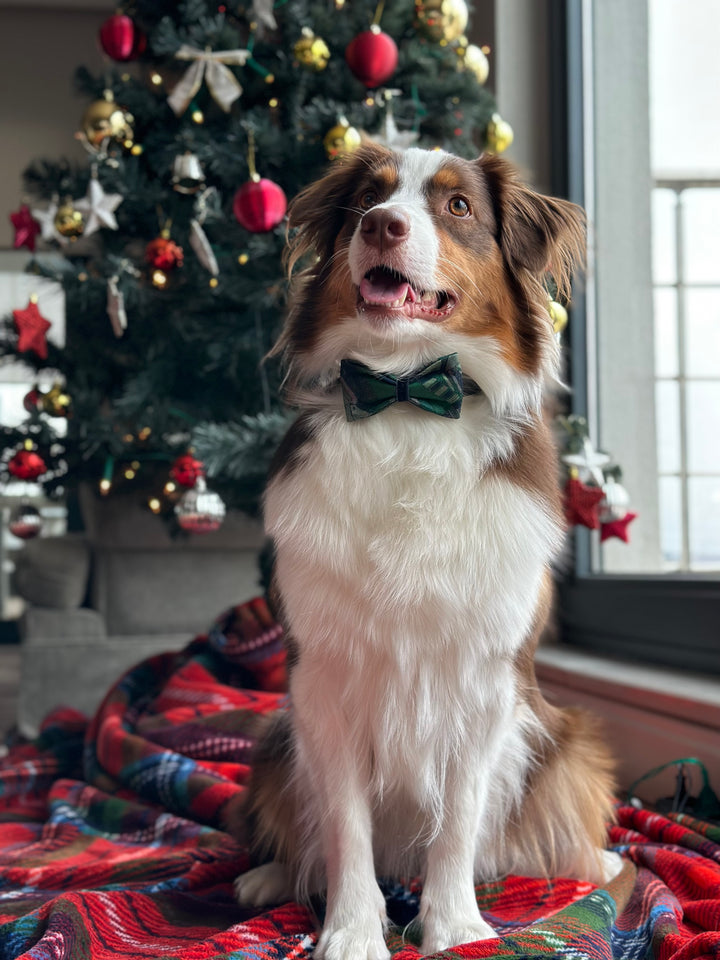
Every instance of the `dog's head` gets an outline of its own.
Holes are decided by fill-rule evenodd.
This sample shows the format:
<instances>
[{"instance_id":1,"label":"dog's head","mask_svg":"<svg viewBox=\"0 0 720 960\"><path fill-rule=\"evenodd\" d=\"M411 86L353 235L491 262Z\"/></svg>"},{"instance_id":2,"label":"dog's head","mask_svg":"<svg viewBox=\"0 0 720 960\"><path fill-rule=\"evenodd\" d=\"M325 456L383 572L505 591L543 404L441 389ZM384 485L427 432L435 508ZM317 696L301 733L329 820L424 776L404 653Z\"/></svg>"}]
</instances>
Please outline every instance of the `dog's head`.
<instances>
[{"instance_id":1,"label":"dog's head","mask_svg":"<svg viewBox=\"0 0 720 960\"><path fill-rule=\"evenodd\" d=\"M294 287L288 321L278 347L287 353L293 382L334 377L341 358L352 357L378 369L401 374L444 353L458 351L464 369L488 395L494 406L513 409L538 403L543 381L557 372L557 350L542 280L550 269L560 290L567 291L573 266L582 257L585 218L579 208L565 201L543 197L522 184L510 163L489 154L468 162L441 151L411 149L401 154L369 144L334 167L328 175L299 194L290 207L291 240L288 250L290 269L308 255L313 260Z\"/></svg>"}]
</instances>

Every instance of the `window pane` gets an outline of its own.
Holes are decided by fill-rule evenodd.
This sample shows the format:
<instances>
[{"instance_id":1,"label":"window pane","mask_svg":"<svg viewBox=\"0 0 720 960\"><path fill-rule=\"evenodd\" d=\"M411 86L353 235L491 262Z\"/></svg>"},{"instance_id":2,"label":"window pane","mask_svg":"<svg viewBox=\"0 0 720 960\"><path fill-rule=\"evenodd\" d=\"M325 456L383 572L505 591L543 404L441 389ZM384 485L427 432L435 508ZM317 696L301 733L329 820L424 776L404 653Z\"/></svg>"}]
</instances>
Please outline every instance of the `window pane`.
<instances>
[{"instance_id":1,"label":"window pane","mask_svg":"<svg viewBox=\"0 0 720 960\"><path fill-rule=\"evenodd\" d=\"M693 377L720 377L720 288L716 289L689 289L685 292L686 336L686 375Z\"/></svg>"},{"instance_id":2,"label":"window pane","mask_svg":"<svg viewBox=\"0 0 720 960\"><path fill-rule=\"evenodd\" d=\"M658 456L658 468L660 473L679 473L681 462L679 398L679 387L677 382L671 381L661 381L656 384L656 401Z\"/></svg>"},{"instance_id":3,"label":"window pane","mask_svg":"<svg viewBox=\"0 0 720 960\"><path fill-rule=\"evenodd\" d=\"M653 263L653 278L655 283L673 283L677 281L676 270L676 194L673 190L665 189L654 189L652 197L652 241Z\"/></svg>"},{"instance_id":4,"label":"window pane","mask_svg":"<svg viewBox=\"0 0 720 960\"><path fill-rule=\"evenodd\" d=\"M660 477L659 482L660 514L661 518L661 543L664 566L666 570L676 569L680 566L682 554L682 516L681 485L679 477Z\"/></svg>"},{"instance_id":5,"label":"window pane","mask_svg":"<svg viewBox=\"0 0 720 960\"><path fill-rule=\"evenodd\" d=\"M684 281L690 283L720 283L720 233L717 226L720 221L720 189L689 189L683 193L683 261Z\"/></svg>"},{"instance_id":6,"label":"window pane","mask_svg":"<svg viewBox=\"0 0 720 960\"><path fill-rule=\"evenodd\" d=\"M692 569L699 570L717 569L720 565L720 476L714 477L691 478L689 484L689 502L690 522L689 527L690 549L690 565Z\"/></svg>"},{"instance_id":7,"label":"window pane","mask_svg":"<svg viewBox=\"0 0 720 960\"><path fill-rule=\"evenodd\" d=\"M679 371L678 356L677 323L677 293L675 289L663 288L657 288L654 293L655 375L661 377L670 377L677 376Z\"/></svg>"},{"instance_id":8,"label":"window pane","mask_svg":"<svg viewBox=\"0 0 720 960\"><path fill-rule=\"evenodd\" d=\"M693 382L687 384L687 419L688 453L688 472L693 473L720 472L720 444L717 440L720 436L720 382Z\"/></svg>"}]
</instances>

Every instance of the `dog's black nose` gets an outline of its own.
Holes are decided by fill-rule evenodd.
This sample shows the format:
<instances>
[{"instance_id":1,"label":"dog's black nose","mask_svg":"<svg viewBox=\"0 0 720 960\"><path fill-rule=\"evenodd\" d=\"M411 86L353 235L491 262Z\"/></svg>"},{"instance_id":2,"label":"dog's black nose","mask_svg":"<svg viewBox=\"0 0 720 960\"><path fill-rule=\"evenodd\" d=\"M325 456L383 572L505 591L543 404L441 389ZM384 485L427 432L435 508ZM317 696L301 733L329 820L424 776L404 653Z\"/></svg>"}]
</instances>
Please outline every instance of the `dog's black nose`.
<instances>
[{"instance_id":1,"label":"dog's black nose","mask_svg":"<svg viewBox=\"0 0 720 960\"><path fill-rule=\"evenodd\" d=\"M408 237L410 232L410 222L407 216L397 209L379 208L373 208L363 216L360 227L363 240L369 245L382 251L398 245L405 241Z\"/></svg>"}]
</instances>

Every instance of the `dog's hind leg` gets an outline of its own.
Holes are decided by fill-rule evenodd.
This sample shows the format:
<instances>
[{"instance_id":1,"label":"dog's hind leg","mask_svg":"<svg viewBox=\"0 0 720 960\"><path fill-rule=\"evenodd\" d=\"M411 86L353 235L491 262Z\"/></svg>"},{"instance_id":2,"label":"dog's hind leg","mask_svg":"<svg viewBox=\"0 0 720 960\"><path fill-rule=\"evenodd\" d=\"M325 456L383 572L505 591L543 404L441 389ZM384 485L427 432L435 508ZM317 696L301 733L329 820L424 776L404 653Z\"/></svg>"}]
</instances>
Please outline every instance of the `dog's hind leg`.
<instances>
[{"instance_id":1,"label":"dog's hind leg","mask_svg":"<svg viewBox=\"0 0 720 960\"><path fill-rule=\"evenodd\" d=\"M553 737L538 746L536 762L529 772L521 803L504 830L505 848L499 862L502 871L534 876L561 876L575 878L603 885L619 873L623 863L617 855L605 850L608 824L613 820L613 764L610 754L598 733L595 719L583 711L572 709L558 710L543 701L541 705Z\"/></svg>"},{"instance_id":2,"label":"dog's hind leg","mask_svg":"<svg viewBox=\"0 0 720 960\"><path fill-rule=\"evenodd\" d=\"M276 861L272 861L261 865L238 876L233 885L236 899L241 906L263 907L268 905L281 903L292 899L294 895L294 883L292 874L287 865Z\"/></svg>"}]
</instances>

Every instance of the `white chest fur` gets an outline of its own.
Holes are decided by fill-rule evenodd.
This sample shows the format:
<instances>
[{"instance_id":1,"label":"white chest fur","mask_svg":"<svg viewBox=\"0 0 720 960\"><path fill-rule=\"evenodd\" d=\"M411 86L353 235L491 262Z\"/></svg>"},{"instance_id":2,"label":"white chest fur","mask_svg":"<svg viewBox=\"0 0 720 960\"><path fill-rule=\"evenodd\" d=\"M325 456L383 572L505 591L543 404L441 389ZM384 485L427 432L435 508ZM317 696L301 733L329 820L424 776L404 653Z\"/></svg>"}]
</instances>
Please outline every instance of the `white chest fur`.
<instances>
[{"instance_id":1,"label":"white chest fur","mask_svg":"<svg viewBox=\"0 0 720 960\"><path fill-rule=\"evenodd\" d=\"M283 598L295 637L302 647L322 646L326 651L336 644L356 654L355 646L394 646L404 655L403 645L421 643L426 657L434 646L445 648L454 641L476 646L488 656L512 654L531 626L543 570L560 546L560 530L541 502L520 487L482 467L486 454L471 414L453 422L406 407L396 407L367 420L349 424L337 414L327 415L301 466L288 476L281 475L269 488L266 501L266 525L277 546Z\"/></svg>"}]
</instances>

